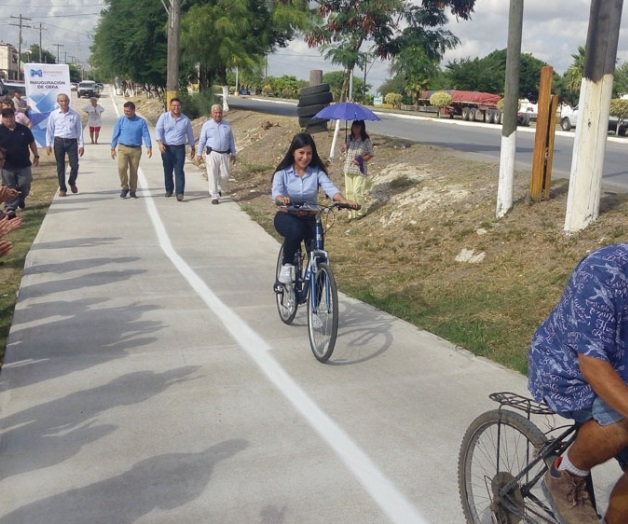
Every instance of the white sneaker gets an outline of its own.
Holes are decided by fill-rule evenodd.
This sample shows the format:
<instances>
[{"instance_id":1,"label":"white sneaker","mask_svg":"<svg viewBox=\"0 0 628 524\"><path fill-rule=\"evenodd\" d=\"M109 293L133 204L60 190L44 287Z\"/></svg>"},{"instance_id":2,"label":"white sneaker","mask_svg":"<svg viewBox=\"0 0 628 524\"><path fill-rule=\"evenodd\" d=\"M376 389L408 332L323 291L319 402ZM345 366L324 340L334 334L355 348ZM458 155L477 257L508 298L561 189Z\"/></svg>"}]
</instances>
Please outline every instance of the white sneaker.
<instances>
[{"instance_id":1,"label":"white sneaker","mask_svg":"<svg viewBox=\"0 0 628 524\"><path fill-rule=\"evenodd\" d=\"M313 315L311 320L312 322L312 327L315 329L321 329L323 326L323 321L319 316L318 314L314 315Z\"/></svg>"},{"instance_id":2,"label":"white sneaker","mask_svg":"<svg viewBox=\"0 0 628 524\"><path fill-rule=\"evenodd\" d=\"M278 279L280 283L289 284L293 283L294 279L294 266L291 264L284 264L281 269Z\"/></svg>"}]
</instances>

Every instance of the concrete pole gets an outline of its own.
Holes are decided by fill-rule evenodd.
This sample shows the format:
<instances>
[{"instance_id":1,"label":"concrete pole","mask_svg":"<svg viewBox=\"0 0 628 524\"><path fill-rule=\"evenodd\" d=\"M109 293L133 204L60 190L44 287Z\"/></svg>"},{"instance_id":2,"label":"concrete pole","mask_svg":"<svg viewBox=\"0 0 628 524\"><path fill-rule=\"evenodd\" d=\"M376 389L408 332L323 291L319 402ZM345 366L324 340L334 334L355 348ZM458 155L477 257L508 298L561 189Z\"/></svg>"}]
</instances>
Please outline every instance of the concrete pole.
<instances>
[{"instance_id":1,"label":"concrete pole","mask_svg":"<svg viewBox=\"0 0 628 524\"><path fill-rule=\"evenodd\" d=\"M516 136L519 87L520 61L523 17L523 0L510 0L509 24L508 35L503 126L502 131L500 159L500 166L496 212L497 218L501 218L512 208L514 189L514 171L516 148Z\"/></svg>"},{"instance_id":2,"label":"concrete pole","mask_svg":"<svg viewBox=\"0 0 628 524\"><path fill-rule=\"evenodd\" d=\"M177 97L179 85L179 65L180 43L181 9L181 0L170 0L167 11L169 16L168 33L167 74L166 97L166 109L169 108L171 99Z\"/></svg>"},{"instance_id":3,"label":"concrete pole","mask_svg":"<svg viewBox=\"0 0 628 524\"><path fill-rule=\"evenodd\" d=\"M598 218L601 193L602 177L611 98L621 19L623 0L592 0L585 56L584 71L579 102L579 110L574 143L566 216L564 230L569 233L580 231Z\"/></svg>"}]
</instances>

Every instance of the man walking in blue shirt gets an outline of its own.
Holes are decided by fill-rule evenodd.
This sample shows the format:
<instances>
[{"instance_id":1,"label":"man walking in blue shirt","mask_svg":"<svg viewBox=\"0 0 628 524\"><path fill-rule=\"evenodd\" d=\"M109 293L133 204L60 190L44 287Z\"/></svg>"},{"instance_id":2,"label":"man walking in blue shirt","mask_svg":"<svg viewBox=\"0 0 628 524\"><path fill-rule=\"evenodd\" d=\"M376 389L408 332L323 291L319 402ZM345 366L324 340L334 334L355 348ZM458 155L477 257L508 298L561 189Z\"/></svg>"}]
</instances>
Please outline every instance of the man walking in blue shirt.
<instances>
[{"instance_id":1,"label":"man walking in blue shirt","mask_svg":"<svg viewBox=\"0 0 628 524\"><path fill-rule=\"evenodd\" d=\"M156 125L155 134L162 160L164 171L165 197L171 197L175 190L177 201L182 201L184 197L185 183L185 174L184 170L186 141L191 147L190 159L194 159L195 151L195 141L192 126L188 117L181 112L182 107L180 99L172 98L170 104L170 111L163 113L159 118ZM173 181L173 171L174 173L174 184Z\"/></svg>"},{"instance_id":2,"label":"man walking in blue shirt","mask_svg":"<svg viewBox=\"0 0 628 524\"><path fill-rule=\"evenodd\" d=\"M152 157L152 144L146 121L135 114L135 104L127 101L124 105L124 115L119 117L115 123L111 144L111 158L116 159L116 147L118 147L118 170L121 187L120 197L125 198L130 193L130 198L137 198L137 190L138 170L142 152L141 148L143 140L147 151L148 158Z\"/></svg>"},{"instance_id":3,"label":"man walking in blue shirt","mask_svg":"<svg viewBox=\"0 0 628 524\"><path fill-rule=\"evenodd\" d=\"M231 165L236 164L236 151L234 137L230 124L223 120L223 109L218 103L211 107L211 118L202 126L197 152L197 162L200 163L203 150L206 149L206 164L209 186L209 191L212 197L212 204L219 204L222 193L228 183Z\"/></svg>"}]
</instances>

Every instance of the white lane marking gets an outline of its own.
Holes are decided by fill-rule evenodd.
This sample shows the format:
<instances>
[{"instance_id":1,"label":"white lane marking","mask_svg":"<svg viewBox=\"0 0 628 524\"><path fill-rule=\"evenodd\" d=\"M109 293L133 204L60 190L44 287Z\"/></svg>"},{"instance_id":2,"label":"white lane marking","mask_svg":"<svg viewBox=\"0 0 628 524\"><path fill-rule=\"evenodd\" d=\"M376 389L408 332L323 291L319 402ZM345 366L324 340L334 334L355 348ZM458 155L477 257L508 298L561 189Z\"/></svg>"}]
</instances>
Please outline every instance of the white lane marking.
<instances>
[{"instance_id":1,"label":"white lane marking","mask_svg":"<svg viewBox=\"0 0 628 524\"><path fill-rule=\"evenodd\" d=\"M405 524L428 524L425 519L407 498L379 470L367 454L360 449L343 429L338 426L303 390L270 354L271 347L232 310L222 302L176 251L173 246L158 212L152 196L147 192L144 200L161 248L164 253L214 314L219 318L238 344L293 406L310 424L328 444L340 459L358 480L380 508L394 523ZM140 166L138 173L141 186L148 187L148 183Z\"/></svg>"}]
</instances>

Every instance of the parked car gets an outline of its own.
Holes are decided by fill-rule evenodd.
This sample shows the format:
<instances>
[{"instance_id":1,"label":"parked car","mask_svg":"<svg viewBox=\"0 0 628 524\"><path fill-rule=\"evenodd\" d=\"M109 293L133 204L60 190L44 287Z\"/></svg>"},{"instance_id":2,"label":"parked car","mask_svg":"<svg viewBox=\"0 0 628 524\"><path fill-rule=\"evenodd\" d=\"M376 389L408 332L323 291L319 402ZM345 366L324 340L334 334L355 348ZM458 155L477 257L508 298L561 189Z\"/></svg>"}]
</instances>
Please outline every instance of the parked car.
<instances>
[{"instance_id":1,"label":"parked car","mask_svg":"<svg viewBox=\"0 0 628 524\"><path fill-rule=\"evenodd\" d=\"M561 129L564 131L569 131L576 126L578 114L578 106L574 106L576 107L563 109L561 113L560 121ZM618 116L609 115L608 131L616 132L617 130ZM628 121L623 120L620 124L619 131L619 135L624 136L628 129Z\"/></svg>"},{"instance_id":2,"label":"parked car","mask_svg":"<svg viewBox=\"0 0 628 524\"><path fill-rule=\"evenodd\" d=\"M98 85L95 81L83 81L78 84L77 89L77 93L78 97L88 97L86 98L94 97L98 97L100 93L100 89Z\"/></svg>"},{"instance_id":3,"label":"parked car","mask_svg":"<svg viewBox=\"0 0 628 524\"><path fill-rule=\"evenodd\" d=\"M26 91L24 82L15 81L9 80L4 80L0 79L0 96L10 96L12 97L15 91L19 91L22 96L26 96Z\"/></svg>"}]
</instances>

